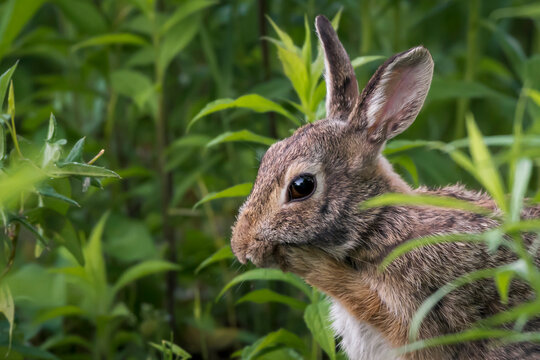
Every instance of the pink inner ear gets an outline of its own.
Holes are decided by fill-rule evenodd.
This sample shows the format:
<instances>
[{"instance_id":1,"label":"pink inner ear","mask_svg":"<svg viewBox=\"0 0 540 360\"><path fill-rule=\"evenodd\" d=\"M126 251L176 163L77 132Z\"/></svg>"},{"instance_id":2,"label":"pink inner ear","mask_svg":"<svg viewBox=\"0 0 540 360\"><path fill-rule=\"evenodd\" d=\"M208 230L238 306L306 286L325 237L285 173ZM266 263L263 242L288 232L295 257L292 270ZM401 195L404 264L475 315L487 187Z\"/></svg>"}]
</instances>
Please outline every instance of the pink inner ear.
<instances>
[{"instance_id":1,"label":"pink inner ear","mask_svg":"<svg viewBox=\"0 0 540 360\"><path fill-rule=\"evenodd\" d=\"M429 66L429 59L414 59L412 62L410 57L390 66L381 77L380 80L367 104L367 117L370 134L376 137L381 137L389 138L396 135L410 125L414 120L422 105L429 88L432 72L432 67Z\"/></svg>"},{"instance_id":2,"label":"pink inner ear","mask_svg":"<svg viewBox=\"0 0 540 360\"><path fill-rule=\"evenodd\" d=\"M384 91L384 95L386 99L378 115L376 122L379 124L398 120L398 115L403 108L411 101L414 95L414 87L417 86L417 75L414 68L410 68L398 71L391 75L391 77L386 84ZM393 124L388 124L387 127L391 128Z\"/></svg>"}]
</instances>

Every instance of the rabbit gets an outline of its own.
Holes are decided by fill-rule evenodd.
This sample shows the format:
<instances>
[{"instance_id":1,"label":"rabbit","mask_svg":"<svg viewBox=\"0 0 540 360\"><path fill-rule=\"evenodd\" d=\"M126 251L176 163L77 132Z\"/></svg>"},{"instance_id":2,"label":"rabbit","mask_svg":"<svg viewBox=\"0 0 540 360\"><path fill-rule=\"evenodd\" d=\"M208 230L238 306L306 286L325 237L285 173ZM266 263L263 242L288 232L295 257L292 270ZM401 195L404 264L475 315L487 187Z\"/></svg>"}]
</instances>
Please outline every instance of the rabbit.
<instances>
[{"instance_id":1,"label":"rabbit","mask_svg":"<svg viewBox=\"0 0 540 360\"><path fill-rule=\"evenodd\" d=\"M502 247L494 253L488 252L484 245L471 242L453 242L421 247L398 258L381 272L378 265L392 249L410 239L431 235L458 233L480 233L499 225L494 218L460 210L420 206L388 206L361 210L358 205L365 200L384 193L425 194L448 196L467 201L496 213L500 211L490 196L455 185L435 190L422 187L414 190L396 174L381 152L386 142L410 126L422 107L431 83L434 65L429 50L419 46L393 56L380 66L361 93L349 58L330 22L323 16L317 16L315 25L325 55L326 103L327 118L299 128L293 135L272 145L264 155L251 193L241 207L232 231L231 248L241 264L250 261L260 267L276 267L299 275L308 283L326 293L332 302L331 316L335 333L342 338L341 345L350 359L417 359L540 359L540 346L532 343L503 344L488 340L436 347L399 355L395 349L408 343L408 332L412 317L424 300L445 284L466 273L515 261L517 257L509 250ZM441 300L425 319L420 329L420 339L463 331L479 320L505 309L492 280L486 279L457 289ZM511 283L509 304L517 304L533 297L533 291L525 284L515 280ZM540 207L523 209L523 218L540 218ZM540 323L533 318L526 326L527 330L540 330ZM531 236L524 236L527 242L534 240Z\"/></svg>"}]
</instances>

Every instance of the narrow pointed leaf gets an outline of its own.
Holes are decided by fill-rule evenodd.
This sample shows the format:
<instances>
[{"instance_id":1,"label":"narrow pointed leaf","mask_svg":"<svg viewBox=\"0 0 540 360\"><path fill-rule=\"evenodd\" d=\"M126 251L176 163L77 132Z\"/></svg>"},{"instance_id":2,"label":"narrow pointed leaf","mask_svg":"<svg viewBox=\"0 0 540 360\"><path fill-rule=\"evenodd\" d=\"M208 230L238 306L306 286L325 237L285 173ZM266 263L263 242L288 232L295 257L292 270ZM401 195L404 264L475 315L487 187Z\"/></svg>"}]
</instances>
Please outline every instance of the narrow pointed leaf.
<instances>
[{"instance_id":1,"label":"narrow pointed leaf","mask_svg":"<svg viewBox=\"0 0 540 360\"><path fill-rule=\"evenodd\" d=\"M85 143L85 137L84 137L79 140L76 143L73 147L70 152L63 161L65 163L75 162L82 163L83 161L82 154L83 156L83 151Z\"/></svg>"},{"instance_id":2,"label":"narrow pointed leaf","mask_svg":"<svg viewBox=\"0 0 540 360\"><path fill-rule=\"evenodd\" d=\"M243 296L235 302L238 304L245 302L252 302L260 304L265 303L271 302L275 302L283 304L295 309L304 310L308 304L295 298L277 293L269 289L258 289L260 290L255 290Z\"/></svg>"},{"instance_id":3,"label":"narrow pointed leaf","mask_svg":"<svg viewBox=\"0 0 540 360\"><path fill-rule=\"evenodd\" d=\"M383 56L373 55L375 56L361 56L354 59L350 62L355 69L372 62L384 59L386 58Z\"/></svg>"},{"instance_id":4,"label":"narrow pointed leaf","mask_svg":"<svg viewBox=\"0 0 540 360\"><path fill-rule=\"evenodd\" d=\"M253 185L252 183L242 183L244 184L239 184L226 189L216 193L217 192L207 194L207 195L193 206L194 209L203 204L210 201L217 199L223 198L242 197L249 195Z\"/></svg>"},{"instance_id":5,"label":"narrow pointed leaf","mask_svg":"<svg viewBox=\"0 0 540 360\"><path fill-rule=\"evenodd\" d=\"M449 197L428 195L414 195L398 193L388 193L366 200L360 204L360 208L368 208L385 206L390 205L413 205L417 206L421 205L455 209L473 212L487 215L491 213L490 210L473 204L467 201Z\"/></svg>"},{"instance_id":6,"label":"narrow pointed leaf","mask_svg":"<svg viewBox=\"0 0 540 360\"><path fill-rule=\"evenodd\" d=\"M202 270L214 263L224 260L229 259L234 259L234 255L231 249L228 245L221 248L209 257L204 260L195 270L195 274L197 274Z\"/></svg>"},{"instance_id":7,"label":"narrow pointed leaf","mask_svg":"<svg viewBox=\"0 0 540 360\"><path fill-rule=\"evenodd\" d=\"M179 265L171 263L167 261L159 260L149 260L135 265L127 269L120 277L115 284L113 288L114 293L118 292L120 289L133 282L143 277L161 272L176 271L180 269Z\"/></svg>"},{"instance_id":8,"label":"narrow pointed leaf","mask_svg":"<svg viewBox=\"0 0 540 360\"><path fill-rule=\"evenodd\" d=\"M63 163L59 166L53 167L46 169L48 173L49 173L53 176L59 177L62 176L74 175L92 177L120 178L120 176L113 171L105 168L86 164L82 163L70 162L68 163Z\"/></svg>"},{"instance_id":9,"label":"narrow pointed leaf","mask_svg":"<svg viewBox=\"0 0 540 360\"><path fill-rule=\"evenodd\" d=\"M313 304L308 305L304 313L304 319L307 326L311 332L314 338L321 347L324 350L331 360L335 360L336 358L334 334L331 329L331 324L329 318L329 305L328 301L324 300Z\"/></svg>"},{"instance_id":10,"label":"narrow pointed leaf","mask_svg":"<svg viewBox=\"0 0 540 360\"><path fill-rule=\"evenodd\" d=\"M270 112L276 112L286 117L296 125L300 125L300 122L290 113L280 105L257 94L250 94L237 98L239 99L218 99L207 104L189 123L187 129L189 130L197 121L203 117L218 111L234 108L242 108L252 110L259 113Z\"/></svg>"},{"instance_id":11,"label":"narrow pointed leaf","mask_svg":"<svg viewBox=\"0 0 540 360\"><path fill-rule=\"evenodd\" d=\"M225 286L218 295L216 300L219 300L225 292L235 285L239 284L246 281L261 280L272 280L283 281L295 287L305 293L309 298L311 295L311 290L309 286L302 280L297 276L291 273L283 273L282 271L275 269L254 269L239 275L232 280L227 284Z\"/></svg>"},{"instance_id":12,"label":"narrow pointed leaf","mask_svg":"<svg viewBox=\"0 0 540 360\"><path fill-rule=\"evenodd\" d=\"M180 22L187 18L191 15L204 9L212 5L217 3L217 1L211 0L193 0L182 3L176 9L172 15L170 15L160 28L160 33L161 35L165 34L172 28Z\"/></svg>"},{"instance_id":13,"label":"narrow pointed leaf","mask_svg":"<svg viewBox=\"0 0 540 360\"><path fill-rule=\"evenodd\" d=\"M510 220L514 222L519 221L521 212L523 205L523 201L531 175L532 169L532 161L529 159L521 159L518 163L515 170L514 181L511 195L510 214Z\"/></svg>"},{"instance_id":14,"label":"narrow pointed leaf","mask_svg":"<svg viewBox=\"0 0 540 360\"><path fill-rule=\"evenodd\" d=\"M18 61L0 76L0 111L1 111L7 90L12 76L17 67L18 63Z\"/></svg>"},{"instance_id":15,"label":"narrow pointed leaf","mask_svg":"<svg viewBox=\"0 0 540 360\"><path fill-rule=\"evenodd\" d=\"M488 149L484 142L481 134L471 114L467 114L466 121L470 143L470 150L478 176L477 178L488 191L503 211L507 212L508 208L506 202L504 186L499 173L494 164Z\"/></svg>"},{"instance_id":16,"label":"narrow pointed leaf","mask_svg":"<svg viewBox=\"0 0 540 360\"><path fill-rule=\"evenodd\" d=\"M148 43L143 37L129 33L111 33L90 38L84 41L80 42L73 46L72 50L76 51L84 48L98 46L115 44L136 45L145 45Z\"/></svg>"},{"instance_id":17,"label":"narrow pointed leaf","mask_svg":"<svg viewBox=\"0 0 540 360\"><path fill-rule=\"evenodd\" d=\"M271 138L258 135L248 130L241 130L234 132L226 132L220 135L208 142L207 147L211 147L221 143L230 142L242 141L258 143L264 145L270 146L278 140Z\"/></svg>"},{"instance_id":18,"label":"narrow pointed leaf","mask_svg":"<svg viewBox=\"0 0 540 360\"><path fill-rule=\"evenodd\" d=\"M0 288L0 313L4 314L8 322L9 326L9 347L11 347L12 338L14 326L14 322L15 310L13 298L9 287L4 283Z\"/></svg>"},{"instance_id":19,"label":"narrow pointed leaf","mask_svg":"<svg viewBox=\"0 0 540 360\"><path fill-rule=\"evenodd\" d=\"M51 186L49 185L41 185L37 190L37 191L40 195L49 197L57 199L78 207L80 207L80 204L74 200L59 193Z\"/></svg>"}]
</instances>

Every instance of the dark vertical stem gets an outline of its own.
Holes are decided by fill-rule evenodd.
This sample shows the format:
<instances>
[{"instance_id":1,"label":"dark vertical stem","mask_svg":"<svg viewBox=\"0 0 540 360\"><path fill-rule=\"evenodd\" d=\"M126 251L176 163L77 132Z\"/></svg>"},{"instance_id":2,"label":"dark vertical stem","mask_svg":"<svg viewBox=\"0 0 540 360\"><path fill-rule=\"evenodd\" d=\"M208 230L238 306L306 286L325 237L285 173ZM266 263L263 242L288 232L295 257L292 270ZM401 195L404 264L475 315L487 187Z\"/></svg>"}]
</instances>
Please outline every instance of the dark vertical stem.
<instances>
[{"instance_id":1,"label":"dark vertical stem","mask_svg":"<svg viewBox=\"0 0 540 360\"><path fill-rule=\"evenodd\" d=\"M401 42L402 34L403 30L401 22L401 2L398 0L394 2L393 10L394 20L394 52L398 52L402 50L401 47Z\"/></svg>"},{"instance_id":2,"label":"dark vertical stem","mask_svg":"<svg viewBox=\"0 0 540 360\"><path fill-rule=\"evenodd\" d=\"M169 202L172 197L173 191L173 182L172 173L166 169L166 150L168 146L168 132L166 120L164 98L164 77L166 69L162 68L162 65L159 60L160 46L160 35L156 32L153 37L153 44L156 55L155 68L155 74L158 91L158 107L155 115L156 137L156 150L158 159L157 163L160 189L160 209L162 220L162 235L168 246L168 260L173 263L177 263L177 252L176 245L175 230L171 223L171 219L169 215ZM173 341L179 336L176 327L175 306L175 292L177 285L176 273L171 271L166 274L166 292L165 303L169 318L169 323L173 336ZM160 0L157 4L157 9L163 8L163 4Z\"/></svg>"},{"instance_id":3,"label":"dark vertical stem","mask_svg":"<svg viewBox=\"0 0 540 360\"><path fill-rule=\"evenodd\" d=\"M475 76L475 68L478 51L478 35L480 8L481 3L480 0L469 0L468 5L468 16L467 39L467 52L464 79L467 83L473 81ZM459 98L457 105L455 137L457 139L462 138L465 134L465 116L469 108L469 100L465 98Z\"/></svg>"},{"instance_id":4,"label":"dark vertical stem","mask_svg":"<svg viewBox=\"0 0 540 360\"><path fill-rule=\"evenodd\" d=\"M266 23L265 15L267 11L267 0L258 0L258 14L259 30L260 42L262 57L262 61L264 77L264 81L268 81L270 78L270 62L269 55L268 42L264 39L267 35ZM269 122L269 133L272 138L277 138L277 131L275 115L276 114L270 113L268 114Z\"/></svg>"},{"instance_id":5,"label":"dark vertical stem","mask_svg":"<svg viewBox=\"0 0 540 360\"><path fill-rule=\"evenodd\" d=\"M361 28L362 32L361 43L361 55L366 55L370 51L371 45L371 29L372 23L371 25L370 6L370 0L362 0L361 7Z\"/></svg>"}]
</instances>

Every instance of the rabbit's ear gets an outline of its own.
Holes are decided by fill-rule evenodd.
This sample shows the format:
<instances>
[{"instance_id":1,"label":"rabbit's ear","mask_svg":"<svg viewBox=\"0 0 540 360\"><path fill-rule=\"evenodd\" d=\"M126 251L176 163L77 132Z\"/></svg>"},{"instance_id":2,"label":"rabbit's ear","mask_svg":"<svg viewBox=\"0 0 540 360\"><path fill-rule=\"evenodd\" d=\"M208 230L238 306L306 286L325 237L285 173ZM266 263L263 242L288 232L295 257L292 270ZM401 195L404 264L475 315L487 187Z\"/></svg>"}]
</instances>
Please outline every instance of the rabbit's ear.
<instances>
[{"instance_id":1,"label":"rabbit's ear","mask_svg":"<svg viewBox=\"0 0 540 360\"><path fill-rule=\"evenodd\" d=\"M433 61L428 50L420 46L395 55L380 66L363 91L361 97L361 103L359 108L360 114L352 115L350 121L359 121L367 133L370 140L380 142L387 140L399 134L412 124L422 107L431 83L433 72Z\"/></svg>"},{"instance_id":2,"label":"rabbit's ear","mask_svg":"<svg viewBox=\"0 0 540 360\"><path fill-rule=\"evenodd\" d=\"M325 77L327 90L326 99L326 104L327 118L346 120L349 116L358 100L359 93L358 86L354 71L350 60L331 23L325 16L318 15L315 22L318 35L325 54Z\"/></svg>"}]
</instances>

